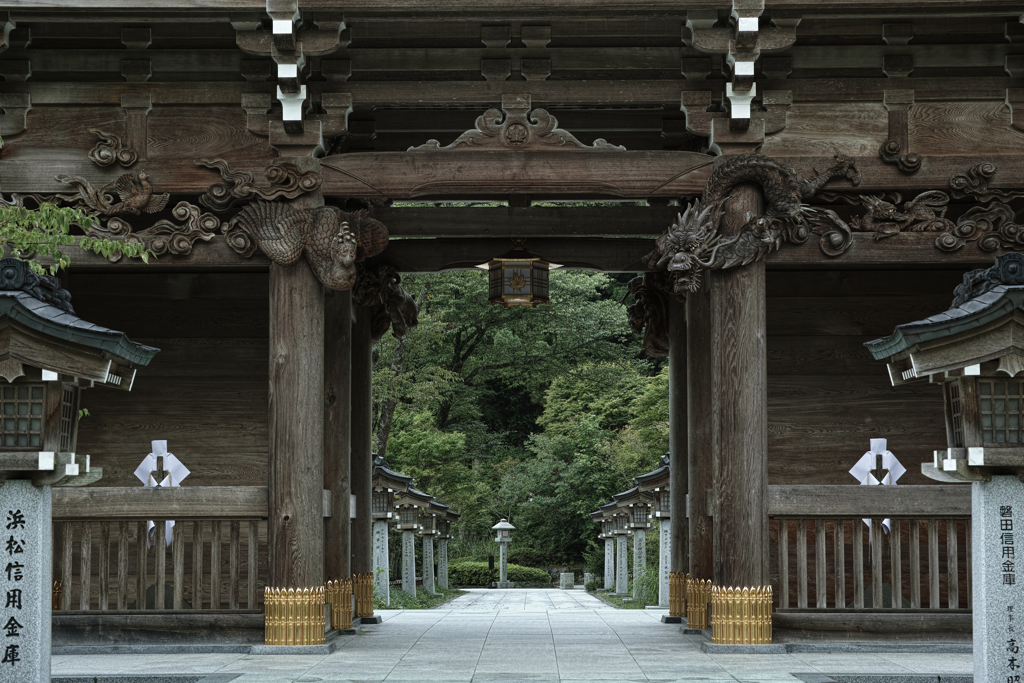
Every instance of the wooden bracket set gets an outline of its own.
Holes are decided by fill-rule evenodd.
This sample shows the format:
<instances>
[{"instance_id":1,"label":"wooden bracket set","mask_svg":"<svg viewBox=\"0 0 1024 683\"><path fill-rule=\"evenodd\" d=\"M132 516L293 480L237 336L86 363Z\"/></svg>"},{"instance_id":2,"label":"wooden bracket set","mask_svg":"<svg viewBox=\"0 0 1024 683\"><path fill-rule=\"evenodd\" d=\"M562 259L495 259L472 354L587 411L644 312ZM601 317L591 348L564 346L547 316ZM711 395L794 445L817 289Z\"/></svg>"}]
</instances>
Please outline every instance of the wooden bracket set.
<instances>
[{"instance_id":1,"label":"wooden bracket set","mask_svg":"<svg viewBox=\"0 0 1024 683\"><path fill-rule=\"evenodd\" d=\"M750 111L748 127L735 127L726 112L709 112L714 94L710 91L683 91L681 98L681 110L686 113L686 128L690 133L709 138L709 148L722 150L724 145L731 147L738 145L753 151L763 144L765 135L775 134L785 129L788 118L788 111L793 102L792 91L784 90L766 90L760 98L764 111Z\"/></svg>"},{"instance_id":2,"label":"wooden bracket set","mask_svg":"<svg viewBox=\"0 0 1024 683\"><path fill-rule=\"evenodd\" d=\"M487 81L505 81L514 73L521 74L526 81L545 81L551 76L552 63L549 54L545 49L551 39L551 27L546 25L531 25L514 27L510 24L501 26L482 26L481 31L481 41L487 49L485 58L481 59L481 73ZM521 50L510 57L506 51L512 43L514 38L518 38L527 49L524 54Z\"/></svg>"},{"instance_id":3,"label":"wooden bracket set","mask_svg":"<svg viewBox=\"0 0 1024 683\"><path fill-rule=\"evenodd\" d=\"M351 109L351 96L343 94L325 94L321 103L327 113L309 116L314 104L301 80L307 58L331 54L348 43L340 36L345 25L341 17L331 13L318 13L312 19L315 29L301 27L297 3L293 0L267 0L267 11L272 21L271 31L245 24L236 28L236 45L247 53L263 57L269 56L276 65L277 96L283 106L280 121L270 115L272 96L267 92L243 94L241 104L247 115L247 126L250 131L267 136L272 147L283 155L311 155L324 148L324 138L344 134L347 129L347 117ZM270 76L264 62L243 62L243 74L249 82L266 81ZM346 80L352 69L335 69L333 63L329 69L332 74L344 75L338 80Z\"/></svg>"}]
</instances>

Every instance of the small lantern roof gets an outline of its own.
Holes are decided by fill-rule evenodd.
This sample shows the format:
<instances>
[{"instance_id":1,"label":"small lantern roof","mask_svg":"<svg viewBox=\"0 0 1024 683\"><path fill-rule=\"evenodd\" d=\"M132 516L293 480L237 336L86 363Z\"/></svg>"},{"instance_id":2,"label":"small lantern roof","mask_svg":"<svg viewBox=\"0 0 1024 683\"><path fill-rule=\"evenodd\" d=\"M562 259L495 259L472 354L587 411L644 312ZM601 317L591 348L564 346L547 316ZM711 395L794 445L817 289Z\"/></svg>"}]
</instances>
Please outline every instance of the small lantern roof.
<instances>
[{"instance_id":1,"label":"small lantern roof","mask_svg":"<svg viewBox=\"0 0 1024 683\"><path fill-rule=\"evenodd\" d=\"M390 469L389 465L383 456L375 456L374 461L374 469L372 483L372 488L387 488L399 492L407 491L412 484L413 480L412 478L396 472Z\"/></svg>"},{"instance_id":2,"label":"small lantern roof","mask_svg":"<svg viewBox=\"0 0 1024 683\"><path fill-rule=\"evenodd\" d=\"M407 490L396 495L396 504L403 505L410 505L419 508L429 508L433 497L418 490L410 485Z\"/></svg>"},{"instance_id":3,"label":"small lantern roof","mask_svg":"<svg viewBox=\"0 0 1024 683\"><path fill-rule=\"evenodd\" d=\"M458 521L461 517L461 513L455 511L450 509L446 509L445 515L448 521L453 522Z\"/></svg>"},{"instance_id":4,"label":"small lantern roof","mask_svg":"<svg viewBox=\"0 0 1024 683\"><path fill-rule=\"evenodd\" d=\"M121 389L130 390L136 366L147 366L159 349L133 342L122 332L109 329L84 320L75 315L68 292L60 287L59 278L33 274L25 262L11 258L0 259L0 329L9 332L0 336L0 353L15 362ZM31 343L14 343L18 336L32 335ZM41 344L39 334L47 338Z\"/></svg>"},{"instance_id":5,"label":"small lantern roof","mask_svg":"<svg viewBox=\"0 0 1024 683\"><path fill-rule=\"evenodd\" d=\"M876 360L888 360L891 381L896 385L931 375L946 373L979 374L972 368L988 361L999 361L998 370L1012 377L1024 369L1024 254L1009 253L997 258L993 267L968 272L955 291L951 309L922 320L898 325L892 335L864 344Z\"/></svg>"},{"instance_id":6,"label":"small lantern roof","mask_svg":"<svg viewBox=\"0 0 1024 683\"><path fill-rule=\"evenodd\" d=\"M494 530L515 530L515 527L509 523L508 523L506 518L502 518L500 522L491 527L493 531Z\"/></svg>"},{"instance_id":7,"label":"small lantern roof","mask_svg":"<svg viewBox=\"0 0 1024 683\"><path fill-rule=\"evenodd\" d=\"M640 503L645 504L653 503L653 494L649 491L643 491L636 486L623 492L612 495L617 507L621 508Z\"/></svg>"},{"instance_id":8,"label":"small lantern roof","mask_svg":"<svg viewBox=\"0 0 1024 683\"><path fill-rule=\"evenodd\" d=\"M448 506L441 503L435 499L432 499L428 507L430 512L436 514L441 518L445 517L448 510Z\"/></svg>"},{"instance_id":9,"label":"small lantern roof","mask_svg":"<svg viewBox=\"0 0 1024 683\"><path fill-rule=\"evenodd\" d=\"M655 469L651 471L640 475L634 478L634 482L640 491L651 491L655 489L659 489L668 490L670 481L669 462L669 454L667 453L661 457L661 464Z\"/></svg>"}]
</instances>

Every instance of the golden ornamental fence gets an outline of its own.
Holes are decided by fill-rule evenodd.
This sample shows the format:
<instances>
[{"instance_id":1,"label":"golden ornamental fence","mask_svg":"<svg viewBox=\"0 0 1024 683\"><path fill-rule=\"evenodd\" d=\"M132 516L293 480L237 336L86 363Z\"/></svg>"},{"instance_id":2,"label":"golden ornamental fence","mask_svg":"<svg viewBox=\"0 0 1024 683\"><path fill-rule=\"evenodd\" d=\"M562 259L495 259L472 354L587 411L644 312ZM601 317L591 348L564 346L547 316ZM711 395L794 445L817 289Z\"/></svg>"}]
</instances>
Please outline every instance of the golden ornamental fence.
<instances>
[{"instance_id":1,"label":"golden ornamental fence","mask_svg":"<svg viewBox=\"0 0 1024 683\"><path fill-rule=\"evenodd\" d=\"M265 645L308 645L323 644L325 640L325 586L319 586L311 588L290 589L266 587L265 592Z\"/></svg>"},{"instance_id":2,"label":"golden ornamental fence","mask_svg":"<svg viewBox=\"0 0 1024 683\"><path fill-rule=\"evenodd\" d=\"M718 644L770 644L772 640L772 586L738 588L714 586L711 590L711 620L712 642Z\"/></svg>"},{"instance_id":3,"label":"golden ornamental fence","mask_svg":"<svg viewBox=\"0 0 1024 683\"><path fill-rule=\"evenodd\" d=\"M353 589L355 593L356 601L356 617L369 617L373 616L373 577L372 573L360 573L353 576Z\"/></svg>"},{"instance_id":4,"label":"golden ornamental fence","mask_svg":"<svg viewBox=\"0 0 1024 683\"><path fill-rule=\"evenodd\" d=\"M687 603L687 584L688 574L683 572L670 572L669 595L669 615L675 617L682 617L686 615Z\"/></svg>"},{"instance_id":5,"label":"golden ornamental fence","mask_svg":"<svg viewBox=\"0 0 1024 683\"><path fill-rule=\"evenodd\" d=\"M693 629L703 629L708 628L708 607L713 585L712 580L688 579L686 583L686 603L687 627Z\"/></svg>"},{"instance_id":6,"label":"golden ornamental fence","mask_svg":"<svg viewBox=\"0 0 1024 683\"><path fill-rule=\"evenodd\" d=\"M58 580L53 582L52 591L52 595L51 610L61 610L62 582Z\"/></svg>"},{"instance_id":7,"label":"golden ornamental fence","mask_svg":"<svg viewBox=\"0 0 1024 683\"><path fill-rule=\"evenodd\" d=\"M352 579L342 579L337 581L328 581L325 588L326 602L332 605L332 626L336 629L349 629L353 627L353 613L352 598L353 592Z\"/></svg>"}]
</instances>

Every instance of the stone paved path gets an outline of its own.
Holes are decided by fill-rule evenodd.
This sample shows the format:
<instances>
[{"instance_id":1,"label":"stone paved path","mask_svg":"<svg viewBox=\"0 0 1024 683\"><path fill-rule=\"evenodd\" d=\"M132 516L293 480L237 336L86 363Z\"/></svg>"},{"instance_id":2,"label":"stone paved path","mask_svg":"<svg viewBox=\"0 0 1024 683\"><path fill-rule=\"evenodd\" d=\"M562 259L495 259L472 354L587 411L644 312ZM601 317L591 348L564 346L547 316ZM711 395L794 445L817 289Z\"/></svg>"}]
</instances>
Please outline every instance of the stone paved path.
<instances>
[{"instance_id":1,"label":"stone paved path","mask_svg":"<svg viewBox=\"0 0 1024 683\"><path fill-rule=\"evenodd\" d=\"M382 611L383 624L365 627L359 635L342 637L335 652L326 656L209 654L53 656L54 677L175 674L218 674L207 683L245 683L424 682L447 681L455 683L605 681L767 682L800 680L814 673L909 674L970 674L972 667L970 654L828 653L773 655L703 655L699 637L682 635L678 626L660 623L661 610L617 610L580 590L493 590L479 589L435 610Z\"/></svg>"}]
</instances>

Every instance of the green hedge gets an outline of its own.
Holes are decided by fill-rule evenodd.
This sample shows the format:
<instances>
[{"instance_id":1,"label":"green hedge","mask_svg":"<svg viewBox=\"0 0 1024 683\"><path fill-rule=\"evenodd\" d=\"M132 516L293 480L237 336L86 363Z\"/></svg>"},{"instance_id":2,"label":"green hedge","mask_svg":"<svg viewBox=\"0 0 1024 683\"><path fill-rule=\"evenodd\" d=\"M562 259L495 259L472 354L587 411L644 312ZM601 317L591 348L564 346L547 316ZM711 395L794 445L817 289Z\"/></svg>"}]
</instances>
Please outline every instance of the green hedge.
<instances>
[{"instance_id":1,"label":"green hedge","mask_svg":"<svg viewBox=\"0 0 1024 683\"><path fill-rule=\"evenodd\" d=\"M487 562L466 561L450 564L449 569L449 580L451 585L460 586L488 586L498 578L498 569L490 570ZM508 577L510 581L523 584L548 586L551 582L550 575L544 570L512 564L508 564Z\"/></svg>"}]
</instances>

